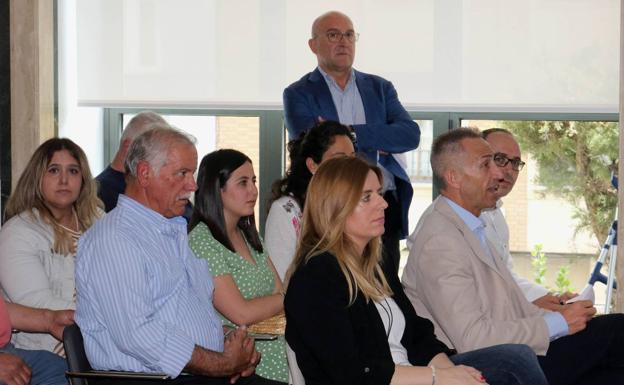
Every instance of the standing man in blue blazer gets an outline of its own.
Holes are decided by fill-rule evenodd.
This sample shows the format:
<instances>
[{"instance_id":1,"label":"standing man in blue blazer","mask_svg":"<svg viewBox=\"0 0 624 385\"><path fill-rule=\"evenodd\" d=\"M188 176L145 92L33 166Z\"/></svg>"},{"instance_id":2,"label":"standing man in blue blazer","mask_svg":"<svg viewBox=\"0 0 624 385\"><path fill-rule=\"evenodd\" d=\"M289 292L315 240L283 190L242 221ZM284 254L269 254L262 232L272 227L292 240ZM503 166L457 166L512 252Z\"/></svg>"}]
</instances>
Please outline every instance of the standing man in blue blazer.
<instances>
[{"instance_id":1,"label":"standing man in blue blazer","mask_svg":"<svg viewBox=\"0 0 624 385\"><path fill-rule=\"evenodd\" d=\"M357 151L364 154L370 161L380 166L384 175L384 197L389 205L385 212L384 259L386 269L398 271L400 254L399 241L408 235L408 211L413 192L410 180L405 170L405 163L402 153L417 148L420 137L419 128L401 104L392 83L378 76L359 72L352 68L358 36L349 17L339 12L332 11L317 17L312 26L312 35L308 42L310 48L317 57L318 67L284 90L283 97L286 125L291 141L323 120L334 120L351 127L356 137Z\"/></svg>"}]
</instances>

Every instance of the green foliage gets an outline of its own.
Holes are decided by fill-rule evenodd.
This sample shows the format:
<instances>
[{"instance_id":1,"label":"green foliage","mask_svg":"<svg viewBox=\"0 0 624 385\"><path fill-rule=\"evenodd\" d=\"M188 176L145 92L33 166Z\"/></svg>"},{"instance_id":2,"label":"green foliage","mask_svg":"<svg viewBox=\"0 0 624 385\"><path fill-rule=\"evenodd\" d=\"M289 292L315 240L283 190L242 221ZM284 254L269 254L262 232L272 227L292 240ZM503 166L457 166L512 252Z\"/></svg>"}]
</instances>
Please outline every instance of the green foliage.
<instances>
[{"instance_id":1,"label":"green foliage","mask_svg":"<svg viewBox=\"0 0 624 385\"><path fill-rule=\"evenodd\" d=\"M545 284L545 276L547 269L547 259L546 255L542 251L543 244L536 244L531 252L532 259L531 262L534 274L534 279L535 283L544 286Z\"/></svg>"},{"instance_id":2,"label":"green foliage","mask_svg":"<svg viewBox=\"0 0 624 385\"><path fill-rule=\"evenodd\" d=\"M615 169L618 156L618 123L602 122L534 121L504 121L501 125L514 133L522 149L536 159L538 170L536 182L544 186L544 193L563 198L575 208L574 217L577 222L576 230L587 229L595 236L598 248L606 238L609 227L614 217L614 212L617 202L617 193L610 183L610 172Z\"/></svg>"},{"instance_id":3,"label":"green foliage","mask_svg":"<svg viewBox=\"0 0 624 385\"><path fill-rule=\"evenodd\" d=\"M569 264L568 266L564 266L559 269L556 275L555 285L556 287L556 292L559 293L574 292L574 290L571 286L571 282L569 278L570 270Z\"/></svg>"},{"instance_id":4,"label":"green foliage","mask_svg":"<svg viewBox=\"0 0 624 385\"><path fill-rule=\"evenodd\" d=\"M548 258L542 250L543 246L542 244L536 244L530 254L532 255L531 263L534 275L534 281L540 285L548 288L545 283L545 278L547 270L547 266ZM567 265L560 268L557 272L555 281L556 293L574 292L574 290L571 286L571 282L569 278L570 270L570 266Z\"/></svg>"}]
</instances>

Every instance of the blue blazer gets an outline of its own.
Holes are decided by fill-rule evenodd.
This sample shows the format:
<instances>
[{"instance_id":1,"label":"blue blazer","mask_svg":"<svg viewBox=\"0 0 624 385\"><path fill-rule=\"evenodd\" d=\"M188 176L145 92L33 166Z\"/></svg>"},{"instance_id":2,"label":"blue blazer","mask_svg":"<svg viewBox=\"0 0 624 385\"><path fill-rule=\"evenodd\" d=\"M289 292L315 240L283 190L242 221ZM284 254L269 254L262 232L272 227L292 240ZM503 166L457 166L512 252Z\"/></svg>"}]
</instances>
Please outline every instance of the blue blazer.
<instances>
[{"instance_id":1,"label":"blue blazer","mask_svg":"<svg viewBox=\"0 0 624 385\"><path fill-rule=\"evenodd\" d=\"M392 83L378 76L354 71L356 83L363 102L366 120L366 124L352 125L357 137L357 149L376 165L379 151L390 153L400 153L416 149L419 143L420 133L418 125L414 122L399 101L397 93ZM286 126L291 140L295 138L315 125L320 117L327 120L340 121L329 88L318 68L307 74L284 90L283 99ZM395 182L402 215L402 236L406 237L408 233L408 212L413 193L411 183L406 172L392 156L379 155L379 163L395 176Z\"/></svg>"}]
</instances>

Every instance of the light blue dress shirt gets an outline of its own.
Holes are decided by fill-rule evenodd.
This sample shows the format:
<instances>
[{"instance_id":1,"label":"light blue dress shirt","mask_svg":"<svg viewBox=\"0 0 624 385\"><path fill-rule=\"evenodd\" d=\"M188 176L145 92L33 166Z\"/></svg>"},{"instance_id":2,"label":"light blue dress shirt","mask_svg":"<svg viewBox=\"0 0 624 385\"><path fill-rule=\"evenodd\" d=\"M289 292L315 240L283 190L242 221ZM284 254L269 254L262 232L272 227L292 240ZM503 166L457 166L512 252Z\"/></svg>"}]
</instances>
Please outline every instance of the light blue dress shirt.
<instances>
[{"instance_id":1,"label":"light blue dress shirt","mask_svg":"<svg viewBox=\"0 0 624 385\"><path fill-rule=\"evenodd\" d=\"M335 80L320 67L318 67L319 71L322 75L330 91L334 105L337 111L340 123L350 126L363 124L367 124L363 102L355 80L355 72L351 68L351 73L344 90L335 82ZM378 163L377 165L382 170L384 183L384 191L396 190L396 186L394 180L394 175Z\"/></svg>"},{"instance_id":2,"label":"light blue dress shirt","mask_svg":"<svg viewBox=\"0 0 624 385\"><path fill-rule=\"evenodd\" d=\"M188 245L186 222L182 217L168 219L124 195L120 195L117 207L92 226L80 239L77 252L76 271L77 304L75 318L83 334L87 356L92 366L97 369L122 370L165 373L173 377L178 376L191 358L195 345L217 352L223 352L223 336L222 323L212 304L213 282L207 261L195 257Z\"/></svg>"},{"instance_id":3,"label":"light blue dress shirt","mask_svg":"<svg viewBox=\"0 0 624 385\"><path fill-rule=\"evenodd\" d=\"M358 89L355 79L355 74L352 68L351 73L344 90L335 82L335 80L320 67L318 68L329 88L340 122L345 125L366 124L365 112L361 96Z\"/></svg>"},{"instance_id":4,"label":"light blue dress shirt","mask_svg":"<svg viewBox=\"0 0 624 385\"><path fill-rule=\"evenodd\" d=\"M482 219L477 217L450 199L443 197L456 214L459 216L480 241L481 245L493 261L495 263L491 248L489 247L485 233L485 223ZM543 316L549 331L549 336L551 341L567 335L569 331L567 323L562 315L558 312L547 311Z\"/></svg>"}]
</instances>

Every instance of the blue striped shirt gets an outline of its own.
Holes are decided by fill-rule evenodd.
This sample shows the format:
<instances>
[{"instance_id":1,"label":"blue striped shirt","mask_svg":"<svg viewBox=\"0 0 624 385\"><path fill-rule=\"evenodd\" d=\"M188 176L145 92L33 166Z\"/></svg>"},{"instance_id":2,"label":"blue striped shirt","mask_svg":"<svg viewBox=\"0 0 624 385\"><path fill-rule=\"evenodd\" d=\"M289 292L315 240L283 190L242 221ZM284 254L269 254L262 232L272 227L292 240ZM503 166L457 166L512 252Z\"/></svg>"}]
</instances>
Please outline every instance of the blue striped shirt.
<instances>
[{"instance_id":1,"label":"blue striped shirt","mask_svg":"<svg viewBox=\"0 0 624 385\"><path fill-rule=\"evenodd\" d=\"M92 366L97 369L122 370L165 373L173 377L177 377L190 360L195 344L216 352L223 352L223 333L221 321L213 307L212 301L213 287L212 276L206 261L195 257L188 245L186 222L182 217L168 219L124 195L120 195L117 207L92 226L80 239L77 252L76 273L77 304L75 318L83 334L87 356Z\"/></svg>"}]
</instances>

